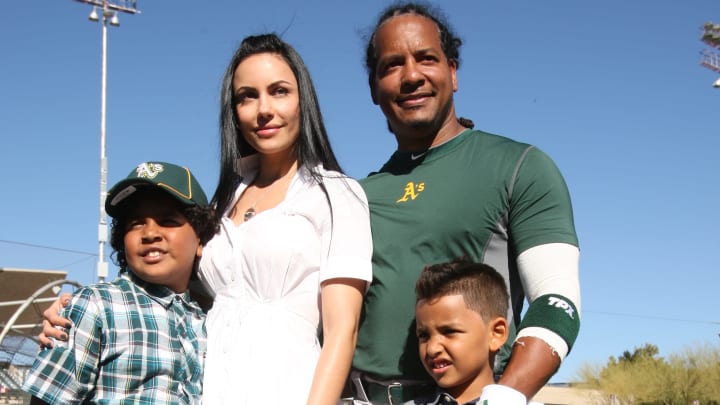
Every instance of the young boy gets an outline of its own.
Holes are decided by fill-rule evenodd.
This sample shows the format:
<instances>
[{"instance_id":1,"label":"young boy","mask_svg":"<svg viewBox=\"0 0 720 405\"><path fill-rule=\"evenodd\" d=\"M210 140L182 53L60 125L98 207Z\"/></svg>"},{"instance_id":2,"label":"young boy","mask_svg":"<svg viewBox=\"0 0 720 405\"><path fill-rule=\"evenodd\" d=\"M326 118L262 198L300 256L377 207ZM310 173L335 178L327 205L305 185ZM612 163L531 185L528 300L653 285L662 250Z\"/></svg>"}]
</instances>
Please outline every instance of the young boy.
<instances>
[{"instance_id":1,"label":"young boy","mask_svg":"<svg viewBox=\"0 0 720 405\"><path fill-rule=\"evenodd\" d=\"M457 259L451 262L429 266L422 271L416 285L416 331L418 339L420 359L427 371L439 387L434 395L408 402L408 404L483 404L482 392L495 388L493 371L494 357L508 338L508 323L506 319L508 304L508 292L502 276L490 266L471 262L464 259ZM526 403L524 396L520 395L509 403Z\"/></svg>"},{"instance_id":2,"label":"young boy","mask_svg":"<svg viewBox=\"0 0 720 405\"><path fill-rule=\"evenodd\" d=\"M200 404L204 355L206 347L205 317L199 306L190 298L187 288L203 246L216 232L215 222L205 194L189 170L173 164L161 162L147 162L140 165L109 191L105 206L107 213L113 218L110 242L120 269L120 276L110 283L99 283L82 288L75 293L63 315L73 323L67 343L56 342L53 348L40 351L22 388L34 396L31 403L69 404L73 403L147 403Z\"/></svg>"}]
</instances>

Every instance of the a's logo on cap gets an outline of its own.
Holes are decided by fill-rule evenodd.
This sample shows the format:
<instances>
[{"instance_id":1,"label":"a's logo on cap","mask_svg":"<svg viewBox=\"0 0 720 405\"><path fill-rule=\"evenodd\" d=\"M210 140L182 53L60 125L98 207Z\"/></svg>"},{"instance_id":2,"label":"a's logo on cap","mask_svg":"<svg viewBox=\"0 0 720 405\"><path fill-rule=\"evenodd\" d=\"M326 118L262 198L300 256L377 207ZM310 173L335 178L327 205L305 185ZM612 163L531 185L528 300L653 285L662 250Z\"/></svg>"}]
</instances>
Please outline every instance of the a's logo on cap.
<instances>
[{"instance_id":1,"label":"a's logo on cap","mask_svg":"<svg viewBox=\"0 0 720 405\"><path fill-rule=\"evenodd\" d=\"M159 163L143 163L138 165L136 169L137 177L140 178L145 178L152 179L156 177L160 173L164 171L163 165Z\"/></svg>"}]
</instances>

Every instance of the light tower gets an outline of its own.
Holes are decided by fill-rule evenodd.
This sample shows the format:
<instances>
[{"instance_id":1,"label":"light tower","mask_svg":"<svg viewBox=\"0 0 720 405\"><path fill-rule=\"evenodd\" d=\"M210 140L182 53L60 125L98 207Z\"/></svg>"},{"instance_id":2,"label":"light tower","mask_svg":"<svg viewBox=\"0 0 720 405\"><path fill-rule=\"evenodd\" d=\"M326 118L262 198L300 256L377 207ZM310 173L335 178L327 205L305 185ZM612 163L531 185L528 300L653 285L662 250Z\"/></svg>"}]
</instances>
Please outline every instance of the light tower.
<instances>
[{"instance_id":1,"label":"light tower","mask_svg":"<svg viewBox=\"0 0 720 405\"><path fill-rule=\"evenodd\" d=\"M74 0L94 6L88 17L93 22L101 21L102 27L101 70L101 98L100 121L100 194L98 236L98 252L97 275L100 282L104 281L108 274L108 264L105 260L105 245L108 239L108 231L105 208L105 201L107 193L107 169L106 146L106 107L107 85L107 24L114 26L119 26L118 12L133 14L139 13L136 7L137 0Z\"/></svg>"},{"instance_id":2,"label":"light tower","mask_svg":"<svg viewBox=\"0 0 720 405\"><path fill-rule=\"evenodd\" d=\"M701 38L702 42L710 46L714 49L704 49L701 53L701 65L720 74L720 54L716 49L720 49L720 24L715 24L711 22L708 22L703 25L703 34ZM713 87L720 88L720 77L713 83Z\"/></svg>"}]
</instances>

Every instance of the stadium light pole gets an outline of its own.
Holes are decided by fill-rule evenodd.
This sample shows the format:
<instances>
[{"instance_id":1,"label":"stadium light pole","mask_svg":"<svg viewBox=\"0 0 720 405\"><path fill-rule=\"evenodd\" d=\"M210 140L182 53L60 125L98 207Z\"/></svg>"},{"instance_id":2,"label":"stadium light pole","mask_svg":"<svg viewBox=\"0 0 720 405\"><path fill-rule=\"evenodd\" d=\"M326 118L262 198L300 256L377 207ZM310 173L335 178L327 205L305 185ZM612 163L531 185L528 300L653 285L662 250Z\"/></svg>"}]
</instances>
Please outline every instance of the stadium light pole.
<instances>
[{"instance_id":1,"label":"stadium light pole","mask_svg":"<svg viewBox=\"0 0 720 405\"><path fill-rule=\"evenodd\" d=\"M720 49L720 24L715 24L711 22L708 22L703 25L703 34L701 38L702 42L716 49ZM701 53L701 64L702 66L714 71L720 73L720 53L711 49L704 49ZM720 88L720 77L713 83L713 87Z\"/></svg>"},{"instance_id":2,"label":"stadium light pole","mask_svg":"<svg viewBox=\"0 0 720 405\"><path fill-rule=\"evenodd\" d=\"M104 282L108 274L108 264L105 260L105 248L108 238L107 216L105 210L105 201L107 194L107 171L106 142L106 110L107 88L107 25L119 26L118 12L133 14L139 13L136 7L137 0L74 0L83 3L92 5L93 9L88 17L90 21L96 22L100 21L102 25L101 66L101 89L100 134L100 179L99 208L97 276L100 282Z\"/></svg>"}]
</instances>

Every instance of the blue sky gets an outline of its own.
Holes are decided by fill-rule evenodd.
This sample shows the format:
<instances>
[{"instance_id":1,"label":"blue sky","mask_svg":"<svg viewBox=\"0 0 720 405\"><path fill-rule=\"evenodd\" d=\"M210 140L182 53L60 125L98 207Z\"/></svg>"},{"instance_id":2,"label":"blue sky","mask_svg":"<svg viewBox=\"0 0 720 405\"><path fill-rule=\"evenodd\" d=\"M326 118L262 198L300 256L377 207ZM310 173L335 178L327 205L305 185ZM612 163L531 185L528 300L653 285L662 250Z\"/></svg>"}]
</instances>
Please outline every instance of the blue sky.
<instances>
[{"instance_id":1,"label":"blue sky","mask_svg":"<svg viewBox=\"0 0 720 405\"><path fill-rule=\"evenodd\" d=\"M459 114L474 119L477 128L535 144L552 156L566 177L574 204L576 225L581 244L582 326L578 342L553 382L569 381L584 362L604 363L608 357L648 342L659 345L662 356L698 344L719 344L720 318L716 312L720 269L712 257L719 245L720 89L711 88L718 75L699 66L701 25L709 20L720 22L720 2L714 0L560 1L445 1L441 5L464 41L456 102ZM298 49L312 72L329 132L339 160L349 174L358 178L379 167L396 147L379 109L371 103L362 66L363 36L387 1L273 0L254 2L220 0L209 2L138 0L139 15L120 15L121 27L109 27L107 145L109 186L126 175L139 162L152 159L184 163L193 170L209 194L214 190L218 168L218 98L221 76L232 53L243 36L275 30ZM82 284L96 281L99 169L101 25L87 20L91 7L72 0L7 1L0 16L0 184L3 190L0 214L0 266L63 270Z\"/></svg>"}]
</instances>

